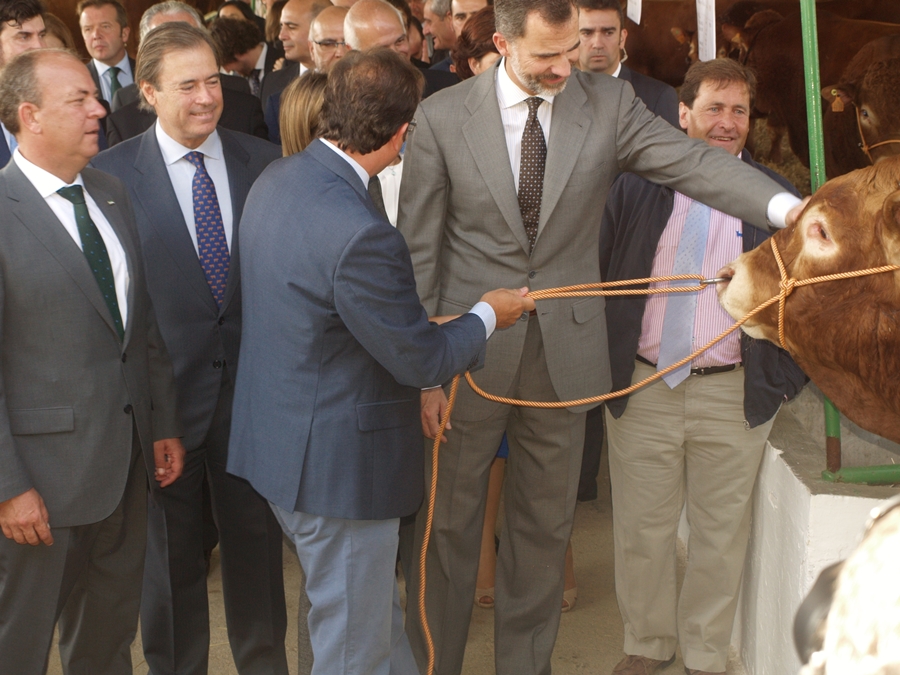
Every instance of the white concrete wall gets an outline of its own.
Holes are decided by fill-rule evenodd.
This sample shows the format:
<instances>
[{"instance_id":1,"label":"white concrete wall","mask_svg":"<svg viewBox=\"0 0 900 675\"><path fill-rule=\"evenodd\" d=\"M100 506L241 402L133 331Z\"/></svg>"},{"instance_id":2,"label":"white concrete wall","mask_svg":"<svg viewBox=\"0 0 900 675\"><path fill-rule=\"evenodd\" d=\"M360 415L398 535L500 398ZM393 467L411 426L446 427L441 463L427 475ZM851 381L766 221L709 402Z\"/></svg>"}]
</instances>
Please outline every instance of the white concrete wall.
<instances>
[{"instance_id":1,"label":"white concrete wall","mask_svg":"<svg viewBox=\"0 0 900 675\"><path fill-rule=\"evenodd\" d=\"M739 647L744 667L749 675L795 675L801 666L793 644L793 618L798 606L823 568L848 556L860 540L870 509L894 493L894 489L828 484L819 477L824 464L824 450L811 440L791 413L781 413L767 445L754 495L754 513L734 642Z\"/></svg>"}]
</instances>

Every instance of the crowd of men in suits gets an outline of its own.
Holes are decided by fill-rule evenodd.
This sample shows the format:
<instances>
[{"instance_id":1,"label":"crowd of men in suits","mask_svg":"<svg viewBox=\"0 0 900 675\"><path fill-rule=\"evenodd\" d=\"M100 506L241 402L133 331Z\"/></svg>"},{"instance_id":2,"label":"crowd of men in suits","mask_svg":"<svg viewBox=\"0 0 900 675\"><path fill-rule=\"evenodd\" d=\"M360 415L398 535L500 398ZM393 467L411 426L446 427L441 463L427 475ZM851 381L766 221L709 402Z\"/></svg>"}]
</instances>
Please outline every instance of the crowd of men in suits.
<instances>
[{"instance_id":1,"label":"crowd of men in suits","mask_svg":"<svg viewBox=\"0 0 900 675\"><path fill-rule=\"evenodd\" d=\"M452 72L410 59L407 16L385 0L357 0L349 9L318 0L288 0L281 14L281 50L264 42L255 24L225 17L208 31L194 7L172 0L153 5L141 19L136 62L125 51L131 30L118 0L82 0L77 9L91 62L44 46L41 0L0 0L0 151L0 326L0 663L12 673L44 673L55 628L66 673L131 673L130 647L140 622L145 658L153 674L208 672L209 636L203 508L207 497L218 532L229 643L239 673L288 673L281 538L294 542L306 576L314 673L421 673L427 669L429 640L418 612L402 613L395 574L402 519L420 509L431 441L448 402L443 387L455 374L472 369L486 390L525 400L568 401L603 393L679 360L719 331L714 296L604 303L602 297L532 301L527 290L701 269L710 273L795 218L802 206L789 183L753 162L744 149L755 83L752 73L730 61L695 65L680 94L624 66L625 22L618 0L495 0L497 65L458 85ZM772 417L806 380L784 351L743 336L608 409L618 597L626 628L625 655L614 674L648 675L670 664L677 644L690 674L724 673L749 520L749 498ZM494 614L497 674L547 674L559 625L565 553L577 498L594 498L604 418L581 407L542 409L495 404L462 388L442 451L426 582L414 568L406 580L410 598L423 588L437 674L460 674L472 611L489 469L504 433L510 446ZM329 72L317 138L305 151L283 159L262 119L278 109L280 92L307 68ZM453 49L455 34L485 2L427 0L422 24L439 48ZM397 228L369 194L370 181L405 152ZM693 537L684 591L675 597L674 534L685 502ZM409 532L420 551L426 521L420 517Z\"/></svg>"}]
</instances>

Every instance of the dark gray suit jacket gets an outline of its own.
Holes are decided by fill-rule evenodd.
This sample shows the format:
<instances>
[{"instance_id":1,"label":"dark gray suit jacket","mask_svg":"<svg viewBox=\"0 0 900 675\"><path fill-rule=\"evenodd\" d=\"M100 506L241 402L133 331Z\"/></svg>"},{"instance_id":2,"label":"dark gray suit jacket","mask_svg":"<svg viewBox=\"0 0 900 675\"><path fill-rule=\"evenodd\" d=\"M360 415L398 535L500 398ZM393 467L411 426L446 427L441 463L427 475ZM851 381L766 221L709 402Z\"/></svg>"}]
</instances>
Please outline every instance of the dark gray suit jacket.
<instances>
[{"instance_id":1,"label":"dark gray suit jacket","mask_svg":"<svg viewBox=\"0 0 900 675\"><path fill-rule=\"evenodd\" d=\"M263 497L289 511L349 519L388 519L412 514L422 502L424 473L419 388L441 384L457 373L476 366L485 343L485 326L471 313L441 326L430 324L417 296L409 254L401 235L377 212L361 180L348 163L320 141L315 141L303 152L272 163L256 182L246 202L240 233L244 303L244 324L227 471L247 479Z\"/></svg>"},{"instance_id":2,"label":"dark gray suit jacket","mask_svg":"<svg viewBox=\"0 0 900 675\"><path fill-rule=\"evenodd\" d=\"M171 364L157 324L147 287L134 218L126 189L118 179L88 168L81 173L86 187L114 229L125 251L130 279L124 342L120 342L108 309L83 253L14 161L0 172L0 417L0 502L36 487L45 502L54 528L96 523L110 515L123 495L132 453L133 431L136 427L150 476L154 474L153 441L181 435L176 413Z\"/></svg>"},{"instance_id":3,"label":"dark gray suit jacket","mask_svg":"<svg viewBox=\"0 0 900 675\"><path fill-rule=\"evenodd\" d=\"M229 276L223 305L218 309L211 293L177 200L156 138L155 125L141 135L100 154L92 162L93 166L120 177L127 186L132 200L147 273L147 283L165 343L171 347L182 420L185 430L184 445L188 451L198 447L207 434L219 396L224 362L233 371L238 365L241 331L240 253L237 244L239 223L247 195L253 183L266 166L281 155L278 147L253 137L219 128L228 174L234 219Z\"/></svg>"}]
</instances>

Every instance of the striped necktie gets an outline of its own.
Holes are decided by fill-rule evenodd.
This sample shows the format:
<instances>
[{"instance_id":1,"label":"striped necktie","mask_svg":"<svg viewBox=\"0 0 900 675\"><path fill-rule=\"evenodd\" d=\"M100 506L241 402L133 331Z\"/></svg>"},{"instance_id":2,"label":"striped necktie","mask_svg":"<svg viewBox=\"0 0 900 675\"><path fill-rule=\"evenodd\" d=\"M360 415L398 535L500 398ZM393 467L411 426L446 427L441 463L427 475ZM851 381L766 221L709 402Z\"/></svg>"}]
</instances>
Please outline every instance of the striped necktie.
<instances>
[{"instance_id":1,"label":"striped necktie","mask_svg":"<svg viewBox=\"0 0 900 675\"><path fill-rule=\"evenodd\" d=\"M112 317L120 341L124 341L124 329L115 288L115 281L107 248L97 227L91 218L85 201L82 185L73 185L58 189L57 193L72 203L74 208L76 224L82 244L82 249Z\"/></svg>"},{"instance_id":2,"label":"striped necktie","mask_svg":"<svg viewBox=\"0 0 900 675\"><path fill-rule=\"evenodd\" d=\"M694 349L693 340L693 333L698 295L696 292L671 294L667 297L657 369L661 370L690 355ZM708 238L711 213L711 208L697 201L692 201L687 214L672 270L672 275L687 274L699 274L701 270ZM690 375L691 364L688 363L663 377L664 381L673 389ZM687 281L678 283L685 286L696 285L697 281Z\"/></svg>"},{"instance_id":3,"label":"striped necktie","mask_svg":"<svg viewBox=\"0 0 900 675\"><path fill-rule=\"evenodd\" d=\"M192 151L183 157L196 168L192 183L193 207L199 259L216 304L220 308L224 298L230 264L230 255L215 186L206 169L202 152Z\"/></svg>"}]
</instances>

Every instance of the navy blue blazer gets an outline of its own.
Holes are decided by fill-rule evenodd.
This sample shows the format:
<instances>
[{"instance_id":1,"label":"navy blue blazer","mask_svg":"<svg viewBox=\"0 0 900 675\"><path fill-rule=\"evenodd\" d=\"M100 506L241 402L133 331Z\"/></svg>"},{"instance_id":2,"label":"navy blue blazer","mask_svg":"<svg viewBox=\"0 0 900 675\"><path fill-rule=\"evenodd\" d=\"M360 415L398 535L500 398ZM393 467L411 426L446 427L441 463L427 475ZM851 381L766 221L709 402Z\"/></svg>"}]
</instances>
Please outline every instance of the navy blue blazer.
<instances>
[{"instance_id":1,"label":"navy blue blazer","mask_svg":"<svg viewBox=\"0 0 900 675\"><path fill-rule=\"evenodd\" d=\"M240 252L237 244L239 223L246 198L254 181L268 164L282 155L278 147L264 140L219 127L231 195L234 228L232 237L229 276L222 305L218 308L210 290L163 160L153 125L144 133L95 156L91 165L123 180L128 188L135 214L149 290L163 338L170 351L175 373L179 410L185 433L183 441L187 450L198 448L207 435L221 390L225 364L232 373L237 369L241 332Z\"/></svg>"},{"instance_id":2,"label":"navy blue blazer","mask_svg":"<svg viewBox=\"0 0 900 675\"><path fill-rule=\"evenodd\" d=\"M227 471L248 480L263 497L287 510L348 519L389 519L414 513L422 501L424 468L420 414L420 388L438 385L479 362L486 342L483 321L472 313L440 326L430 323L417 295L410 255L404 239L376 210L363 183L348 162L317 140L303 152L272 163L254 184L246 203L240 229L244 322Z\"/></svg>"},{"instance_id":3,"label":"navy blue blazer","mask_svg":"<svg viewBox=\"0 0 900 675\"><path fill-rule=\"evenodd\" d=\"M600 270L603 281L641 278L650 276L657 246L674 208L674 190L652 183L634 174L621 174L610 190L601 227L600 252ZM745 371L744 394L744 418L751 428L768 421L786 399L794 398L808 379L787 352L767 341L753 339L741 331L741 353ZM609 351L613 390L620 390L631 384L647 296L618 296L607 298L606 311ZM751 251L771 235L745 221L742 226L743 251ZM795 188L782 176L753 161L745 149L741 160L772 178L793 194L799 196ZM628 396L608 400L607 407L615 418L620 417L626 408Z\"/></svg>"}]
</instances>

